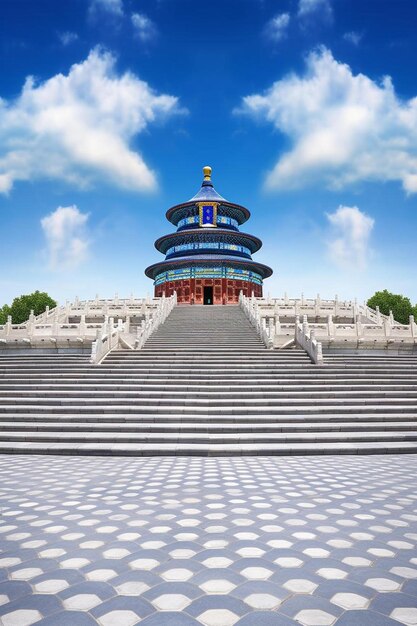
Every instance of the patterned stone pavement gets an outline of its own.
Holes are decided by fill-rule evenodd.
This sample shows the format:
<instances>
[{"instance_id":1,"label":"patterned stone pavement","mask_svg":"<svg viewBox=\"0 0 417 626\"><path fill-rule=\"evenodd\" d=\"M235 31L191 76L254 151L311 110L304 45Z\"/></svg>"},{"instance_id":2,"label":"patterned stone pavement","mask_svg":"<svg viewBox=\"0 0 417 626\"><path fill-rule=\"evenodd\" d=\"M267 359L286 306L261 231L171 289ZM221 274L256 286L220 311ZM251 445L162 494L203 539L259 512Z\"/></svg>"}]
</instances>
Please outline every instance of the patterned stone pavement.
<instances>
[{"instance_id":1,"label":"patterned stone pavement","mask_svg":"<svg viewBox=\"0 0 417 626\"><path fill-rule=\"evenodd\" d=\"M381 456L205 458L157 457L148 458L0 456L0 625L5 626L85 626L89 625L114 626L284 626L297 623L306 626L384 626L417 625L417 455Z\"/></svg>"}]
</instances>

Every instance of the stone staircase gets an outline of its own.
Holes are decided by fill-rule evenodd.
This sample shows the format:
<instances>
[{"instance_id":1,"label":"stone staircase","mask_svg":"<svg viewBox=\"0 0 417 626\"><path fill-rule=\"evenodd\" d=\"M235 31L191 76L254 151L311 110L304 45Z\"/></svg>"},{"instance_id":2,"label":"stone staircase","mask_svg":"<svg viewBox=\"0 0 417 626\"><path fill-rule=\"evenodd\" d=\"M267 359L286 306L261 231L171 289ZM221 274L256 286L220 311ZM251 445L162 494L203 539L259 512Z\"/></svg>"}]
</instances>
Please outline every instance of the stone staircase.
<instances>
[{"instance_id":1,"label":"stone staircase","mask_svg":"<svg viewBox=\"0 0 417 626\"><path fill-rule=\"evenodd\" d=\"M141 351L121 350L111 352L100 366L92 366L84 356L0 356L0 453L151 455L258 455L417 452L417 358L410 356L326 356L324 366L314 366L303 350L266 350L240 308L236 306L177 306Z\"/></svg>"}]
</instances>

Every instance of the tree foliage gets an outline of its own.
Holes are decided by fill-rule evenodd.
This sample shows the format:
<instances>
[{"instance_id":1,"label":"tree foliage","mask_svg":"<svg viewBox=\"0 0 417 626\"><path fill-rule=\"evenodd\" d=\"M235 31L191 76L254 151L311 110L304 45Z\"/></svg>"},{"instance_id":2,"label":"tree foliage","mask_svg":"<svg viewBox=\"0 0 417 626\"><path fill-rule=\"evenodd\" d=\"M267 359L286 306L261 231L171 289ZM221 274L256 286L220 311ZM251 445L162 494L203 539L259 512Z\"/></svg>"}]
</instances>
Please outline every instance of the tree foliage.
<instances>
[{"instance_id":1,"label":"tree foliage","mask_svg":"<svg viewBox=\"0 0 417 626\"><path fill-rule=\"evenodd\" d=\"M31 310L33 310L35 315L36 316L44 312L47 306L51 308L57 306L56 301L51 298L46 292L35 291L34 293L19 296L14 299L11 305L5 305L0 308L0 324L3 324L7 322L7 316L11 315L13 324L19 324L28 320Z\"/></svg>"},{"instance_id":2,"label":"tree foliage","mask_svg":"<svg viewBox=\"0 0 417 626\"><path fill-rule=\"evenodd\" d=\"M413 307L409 298L402 295L390 293L386 288L385 290L376 292L367 302L368 306L374 309L378 306L382 314L388 315L391 310L395 320L400 323L404 324L408 324L410 315L416 315L417 311L417 305Z\"/></svg>"}]
</instances>

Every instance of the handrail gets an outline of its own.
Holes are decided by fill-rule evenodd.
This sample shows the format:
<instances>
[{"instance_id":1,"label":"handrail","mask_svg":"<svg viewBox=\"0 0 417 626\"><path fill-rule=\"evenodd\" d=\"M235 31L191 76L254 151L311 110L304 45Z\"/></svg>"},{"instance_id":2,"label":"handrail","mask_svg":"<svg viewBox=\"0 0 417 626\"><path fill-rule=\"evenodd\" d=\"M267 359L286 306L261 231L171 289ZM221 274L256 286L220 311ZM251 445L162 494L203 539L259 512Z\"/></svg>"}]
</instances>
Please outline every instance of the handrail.
<instances>
[{"instance_id":1,"label":"handrail","mask_svg":"<svg viewBox=\"0 0 417 626\"><path fill-rule=\"evenodd\" d=\"M164 323L166 319L176 305L177 303L177 294L175 291L172 296L168 297L162 296L159 306L148 319L143 320L137 330L137 334L135 342L135 349L138 350L142 349L144 345L149 338L156 330L160 325Z\"/></svg>"},{"instance_id":2,"label":"handrail","mask_svg":"<svg viewBox=\"0 0 417 626\"><path fill-rule=\"evenodd\" d=\"M256 329L262 341L268 349L273 349L274 345L274 333L275 329L270 325L267 326L265 317L263 317L259 314L257 301L253 296L250 298L244 295L241 290L239 297L239 303L250 322Z\"/></svg>"},{"instance_id":3,"label":"handrail","mask_svg":"<svg viewBox=\"0 0 417 626\"><path fill-rule=\"evenodd\" d=\"M99 364L103 359L111 350L119 345L119 337L124 328L123 322L120 319L115 327L114 320L115 319L111 318L103 324L102 327L97 330L96 340L92 344L90 363Z\"/></svg>"},{"instance_id":4,"label":"handrail","mask_svg":"<svg viewBox=\"0 0 417 626\"><path fill-rule=\"evenodd\" d=\"M322 344L316 340L314 330L309 328L309 325L307 320L307 316L303 316L303 320L302 324L299 317L297 317L295 325L295 339L296 343L305 350L315 364L323 364Z\"/></svg>"}]
</instances>

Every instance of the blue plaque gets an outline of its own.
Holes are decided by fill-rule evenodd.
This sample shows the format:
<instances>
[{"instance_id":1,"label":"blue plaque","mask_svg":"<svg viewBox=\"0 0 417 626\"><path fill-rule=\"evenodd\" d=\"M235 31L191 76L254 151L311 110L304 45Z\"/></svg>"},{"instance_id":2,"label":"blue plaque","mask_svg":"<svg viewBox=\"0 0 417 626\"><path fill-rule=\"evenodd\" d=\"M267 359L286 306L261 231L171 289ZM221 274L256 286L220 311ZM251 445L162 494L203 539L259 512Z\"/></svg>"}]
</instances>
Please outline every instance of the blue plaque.
<instances>
[{"instance_id":1,"label":"blue plaque","mask_svg":"<svg viewBox=\"0 0 417 626\"><path fill-rule=\"evenodd\" d=\"M217 227L217 203L209 203L199 203L199 222L201 227Z\"/></svg>"}]
</instances>

